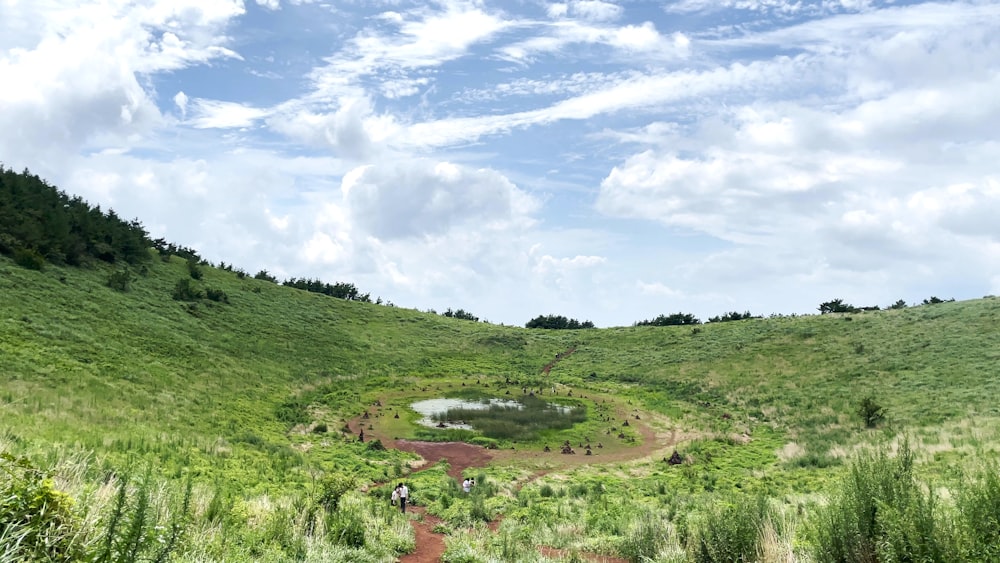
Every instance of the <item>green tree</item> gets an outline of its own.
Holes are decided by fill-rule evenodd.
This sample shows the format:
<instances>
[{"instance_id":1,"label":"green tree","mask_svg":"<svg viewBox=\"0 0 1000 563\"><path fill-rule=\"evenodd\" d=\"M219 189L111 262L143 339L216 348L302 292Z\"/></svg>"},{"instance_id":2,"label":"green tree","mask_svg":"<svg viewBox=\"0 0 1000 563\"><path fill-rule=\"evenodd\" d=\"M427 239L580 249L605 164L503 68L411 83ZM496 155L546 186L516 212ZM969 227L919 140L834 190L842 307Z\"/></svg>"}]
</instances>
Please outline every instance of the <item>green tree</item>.
<instances>
[{"instance_id":1,"label":"green tree","mask_svg":"<svg viewBox=\"0 0 1000 563\"><path fill-rule=\"evenodd\" d=\"M849 313L858 312L857 308L850 304L843 301L843 299L838 298L822 303L819 307L820 314L839 313Z\"/></svg>"},{"instance_id":2,"label":"green tree","mask_svg":"<svg viewBox=\"0 0 1000 563\"><path fill-rule=\"evenodd\" d=\"M868 395L862 399L858 409L858 412L862 419L866 428L873 428L884 419L886 413L884 407L878 403L873 395Z\"/></svg>"},{"instance_id":3,"label":"green tree","mask_svg":"<svg viewBox=\"0 0 1000 563\"><path fill-rule=\"evenodd\" d=\"M653 319L635 322L635 326L667 326L694 325L702 324L700 320L692 314L688 313L682 313L678 312L670 315L666 315L662 314Z\"/></svg>"},{"instance_id":4,"label":"green tree","mask_svg":"<svg viewBox=\"0 0 1000 563\"><path fill-rule=\"evenodd\" d=\"M589 320L583 322L560 315L540 315L526 323L526 328L537 328L554 330L571 329L588 329L595 328L595 325Z\"/></svg>"}]
</instances>

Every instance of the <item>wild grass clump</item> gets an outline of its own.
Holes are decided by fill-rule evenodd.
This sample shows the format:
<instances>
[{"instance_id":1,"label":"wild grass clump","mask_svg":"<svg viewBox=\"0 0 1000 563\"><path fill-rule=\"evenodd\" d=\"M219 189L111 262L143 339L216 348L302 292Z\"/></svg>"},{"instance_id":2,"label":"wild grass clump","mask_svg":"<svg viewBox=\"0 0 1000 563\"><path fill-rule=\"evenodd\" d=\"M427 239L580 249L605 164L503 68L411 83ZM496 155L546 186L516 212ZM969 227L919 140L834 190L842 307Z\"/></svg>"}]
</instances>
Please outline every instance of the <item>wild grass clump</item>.
<instances>
[{"instance_id":1,"label":"wild grass clump","mask_svg":"<svg viewBox=\"0 0 1000 563\"><path fill-rule=\"evenodd\" d=\"M884 446L876 450L863 452L852 464L849 471L828 506L820 510L815 519L813 558L819 563L858 563L888 561L912 561L943 562L959 560L955 548L954 530L945 519L936 494L918 482L913 473L914 456L905 440L893 458Z\"/></svg>"},{"instance_id":2,"label":"wild grass clump","mask_svg":"<svg viewBox=\"0 0 1000 563\"><path fill-rule=\"evenodd\" d=\"M122 563L144 560L160 563L170 560L173 553L179 546L190 521L190 514L192 495L192 483L188 481L175 505L167 506L171 501L169 493L155 490L149 471L135 483L131 483L131 475L125 473L113 478L108 484L117 488L109 510L101 517L94 531L98 539L89 560L95 563Z\"/></svg>"},{"instance_id":3,"label":"wild grass clump","mask_svg":"<svg viewBox=\"0 0 1000 563\"><path fill-rule=\"evenodd\" d=\"M633 563L637 563L654 560L669 541L670 528L669 523L665 521L656 513L646 510L633 521L627 533L619 546L619 554Z\"/></svg>"},{"instance_id":4,"label":"wild grass clump","mask_svg":"<svg viewBox=\"0 0 1000 563\"><path fill-rule=\"evenodd\" d=\"M756 561L762 549L762 532L772 519L773 513L766 498L762 496L753 497L742 495L733 495L708 507L701 515L692 522L688 522L687 552L690 560L696 563L721 563L739 561Z\"/></svg>"},{"instance_id":5,"label":"wild grass clump","mask_svg":"<svg viewBox=\"0 0 1000 563\"><path fill-rule=\"evenodd\" d=\"M73 500L65 493L56 489L51 474L38 469L25 458L0 452L0 561L37 561L68 562L80 560L86 552L86 542L80 520L73 511Z\"/></svg>"},{"instance_id":6,"label":"wild grass clump","mask_svg":"<svg viewBox=\"0 0 1000 563\"><path fill-rule=\"evenodd\" d=\"M965 561L984 561L995 562L1000 561L1000 469L995 462L990 462L975 478L963 484L956 502L959 511L960 537L960 553Z\"/></svg>"}]
</instances>

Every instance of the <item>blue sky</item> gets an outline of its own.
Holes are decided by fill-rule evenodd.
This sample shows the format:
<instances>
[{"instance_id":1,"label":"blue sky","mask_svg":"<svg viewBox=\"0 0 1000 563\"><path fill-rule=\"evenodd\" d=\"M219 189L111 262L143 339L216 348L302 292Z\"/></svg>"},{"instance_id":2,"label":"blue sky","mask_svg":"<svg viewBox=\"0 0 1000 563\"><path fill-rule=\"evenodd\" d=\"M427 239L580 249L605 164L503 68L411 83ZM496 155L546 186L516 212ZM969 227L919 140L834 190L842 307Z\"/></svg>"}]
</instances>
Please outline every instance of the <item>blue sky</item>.
<instances>
[{"instance_id":1,"label":"blue sky","mask_svg":"<svg viewBox=\"0 0 1000 563\"><path fill-rule=\"evenodd\" d=\"M207 258L278 275L350 282L397 305L424 310L462 308L493 322L519 325L540 314L560 314L613 327L680 311L706 318L733 310L765 314L813 313L821 302L838 297L860 306L931 297L969 299L1000 291L1000 3L983 1L772 0L368 1L252 0L0 0L0 162L40 174L68 192L142 221L152 234L197 249Z\"/></svg>"}]
</instances>

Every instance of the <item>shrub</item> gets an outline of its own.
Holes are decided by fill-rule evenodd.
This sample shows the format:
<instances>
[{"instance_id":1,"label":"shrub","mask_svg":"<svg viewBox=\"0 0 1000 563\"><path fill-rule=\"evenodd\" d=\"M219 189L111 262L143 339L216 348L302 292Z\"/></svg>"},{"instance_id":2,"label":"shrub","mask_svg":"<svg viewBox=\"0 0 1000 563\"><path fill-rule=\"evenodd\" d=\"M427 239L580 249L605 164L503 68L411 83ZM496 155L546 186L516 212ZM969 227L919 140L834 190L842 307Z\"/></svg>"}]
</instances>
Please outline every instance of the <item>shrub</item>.
<instances>
[{"instance_id":1,"label":"shrub","mask_svg":"<svg viewBox=\"0 0 1000 563\"><path fill-rule=\"evenodd\" d=\"M45 259L37 250L26 248L19 248L14 251L14 261L19 265L28 269L40 271L44 268Z\"/></svg>"},{"instance_id":2,"label":"shrub","mask_svg":"<svg viewBox=\"0 0 1000 563\"><path fill-rule=\"evenodd\" d=\"M125 267L110 274L107 283L108 287L120 291L128 291L133 277L127 267Z\"/></svg>"},{"instance_id":3,"label":"shrub","mask_svg":"<svg viewBox=\"0 0 1000 563\"><path fill-rule=\"evenodd\" d=\"M873 428L885 418L885 409L877 402L873 396L869 395L862 399L858 409L858 412L864 423L866 428Z\"/></svg>"},{"instance_id":4,"label":"shrub","mask_svg":"<svg viewBox=\"0 0 1000 563\"><path fill-rule=\"evenodd\" d=\"M693 523L692 538L687 547L692 560L698 563L716 563L738 561L755 561L761 548L761 532L772 515L765 497L746 497L734 496L713 507L705 514L700 522Z\"/></svg>"},{"instance_id":5,"label":"shrub","mask_svg":"<svg viewBox=\"0 0 1000 563\"><path fill-rule=\"evenodd\" d=\"M206 288L205 293L207 298L213 301L225 303L229 304L229 299L227 294L221 289Z\"/></svg>"},{"instance_id":6,"label":"shrub","mask_svg":"<svg viewBox=\"0 0 1000 563\"><path fill-rule=\"evenodd\" d=\"M73 501L68 495L55 489L50 475L35 468L28 460L5 453L0 453L0 557L3 561L77 561L83 558L83 542L80 524L71 511Z\"/></svg>"},{"instance_id":7,"label":"shrub","mask_svg":"<svg viewBox=\"0 0 1000 563\"><path fill-rule=\"evenodd\" d=\"M319 485L319 489L317 503L329 512L336 510L343 495L352 490L355 486L354 480L347 476L336 474L332 474L323 478Z\"/></svg>"},{"instance_id":8,"label":"shrub","mask_svg":"<svg viewBox=\"0 0 1000 563\"><path fill-rule=\"evenodd\" d=\"M203 292L197 288L190 278L182 278L176 284L172 294L173 300L186 301L194 301L203 298Z\"/></svg>"},{"instance_id":9,"label":"shrub","mask_svg":"<svg viewBox=\"0 0 1000 563\"><path fill-rule=\"evenodd\" d=\"M336 544L354 548L363 548L365 545L365 539L366 533L364 523L360 514L355 511L347 512L341 511L337 511L328 515L326 526L328 537Z\"/></svg>"},{"instance_id":10,"label":"shrub","mask_svg":"<svg viewBox=\"0 0 1000 563\"><path fill-rule=\"evenodd\" d=\"M254 278L260 280L268 281L272 283L277 283L277 278L272 275L265 269L258 271L258 273L254 275Z\"/></svg>"},{"instance_id":11,"label":"shrub","mask_svg":"<svg viewBox=\"0 0 1000 563\"><path fill-rule=\"evenodd\" d=\"M18 247L18 239L7 233L0 233L0 254L9 255L13 254Z\"/></svg>"},{"instance_id":12,"label":"shrub","mask_svg":"<svg viewBox=\"0 0 1000 563\"><path fill-rule=\"evenodd\" d=\"M961 554L966 561L1000 561L1000 470L995 463L990 463L978 478L964 484L956 501L960 512L959 520L962 530L963 544L961 548Z\"/></svg>"},{"instance_id":13,"label":"shrub","mask_svg":"<svg viewBox=\"0 0 1000 563\"><path fill-rule=\"evenodd\" d=\"M187 263L186 261L188 271L191 278L195 280L201 280L203 276L203 272L201 271L197 257L193 256L188 258Z\"/></svg>"},{"instance_id":14,"label":"shrub","mask_svg":"<svg viewBox=\"0 0 1000 563\"><path fill-rule=\"evenodd\" d=\"M636 563L655 560L656 556L666 544L668 539L666 525L649 512L645 512L635 520L619 547L619 554L631 562Z\"/></svg>"},{"instance_id":15,"label":"shrub","mask_svg":"<svg viewBox=\"0 0 1000 563\"><path fill-rule=\"evenodd\" d=\"M905 440L894 459L883 448L874 453L866 452L857 458L828 506L820 510L814 525L814 560L818 563L845 563L887 561L913 561L942 562L956 560L953 551L953 536L950 529L939 525L938 506L933 491L926 491L913 475L913 455Z\"/></svg>"}]
</instances>

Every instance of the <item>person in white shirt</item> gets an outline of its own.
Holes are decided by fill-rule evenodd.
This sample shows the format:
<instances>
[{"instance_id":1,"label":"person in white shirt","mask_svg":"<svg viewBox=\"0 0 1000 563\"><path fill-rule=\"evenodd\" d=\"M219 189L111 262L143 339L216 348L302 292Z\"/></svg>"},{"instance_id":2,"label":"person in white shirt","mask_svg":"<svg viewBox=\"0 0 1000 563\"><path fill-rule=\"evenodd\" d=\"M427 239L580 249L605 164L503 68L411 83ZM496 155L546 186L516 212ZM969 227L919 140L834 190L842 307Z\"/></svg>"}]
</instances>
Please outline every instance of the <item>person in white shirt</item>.
<instances>
[{"instance_id":1,"label":"person in white shirt","mask_svg":"<svg viewBox=\"0 0 1000 563\"><path fill-rule=\"evenodd\" d=\"M471 488L471 484L470 480L467 478L463 481L462 485L462 489L464 493L469 493Z\"/></svg>"},{"instance_id":2,"label":"person in white shirt","mask_svg":"<svg viewBox=\"0 0 1000 563\"><path fill-rule=\"evenodd\" d=\"M401 512L405 513L408 496L408 488L404 483L400 483L398 487Z\"/></svg>"}]
</instances>

